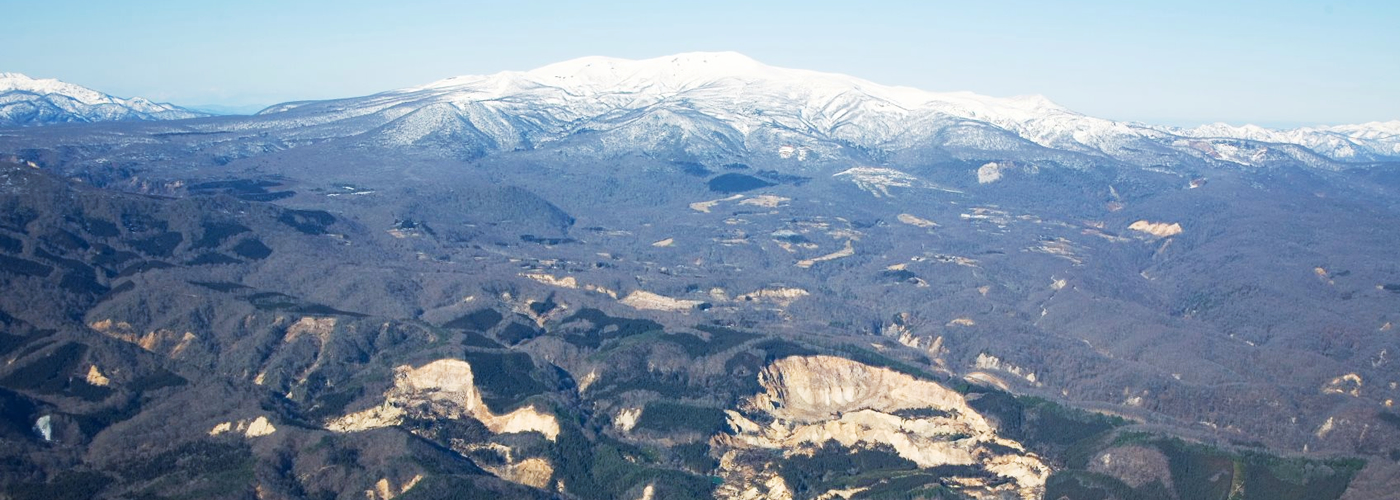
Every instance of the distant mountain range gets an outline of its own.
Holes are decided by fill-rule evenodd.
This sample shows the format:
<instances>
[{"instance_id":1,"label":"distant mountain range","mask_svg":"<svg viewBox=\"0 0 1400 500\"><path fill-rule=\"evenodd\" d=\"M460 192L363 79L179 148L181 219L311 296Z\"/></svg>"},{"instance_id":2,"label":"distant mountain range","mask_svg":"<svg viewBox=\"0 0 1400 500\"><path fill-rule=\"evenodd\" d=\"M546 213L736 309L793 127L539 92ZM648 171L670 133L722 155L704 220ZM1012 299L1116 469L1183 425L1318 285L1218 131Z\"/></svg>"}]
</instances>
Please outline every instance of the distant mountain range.
<instances>
[{"instance_id":1,"label":"distant mountain range","mask_svg":"<svg viewBox=\"0 0 1400 500\"><path fill-rule=\"evenodd\" d=\"M1209 125L1186 129L1107 120L1077 113L1040 96L997 98L966 92L942 93L888 86L844 75L771 67L734 52L682 54L644 60L586 57L527 71L450 78L420 86L349 99L293 102L272 106L232 128L282 129L302 138L309 133L326 139L353 136L381 146L432 146L455 157L477 157L501 151L563 147L607 155L649 150L704 160L779 154L786 147L812 158L901 159L935 157L998 157L1076 165L1101 164L1105 160L1143 167L1213 163L1259 166L1299 163L1331 170L1340 164L1400 160L1400 121L1277 130L1253 126ZM7 74L0 78L1 126L83 121L181 119L207 114L139 99L124 100L61 82Z\"/></svg>"},{"instance_id":2,"label":"distant mountain range","mask_svg":"<svg viewBox=\"0 0 1400 500\"><path fill-rule=\"evenodd\" d=\"M35 79L19 73L0 73L0 127L47 125L59 123L147 120L171 120L210 116L209 114L162 103L156 103L140 97L125 99L73 84L53 79Z\"/></svg>"},{"instance_id":3,"label":"distant mountain range","mask_svg":"<svg viewBox=\"0 0 1400 500\"><path fill-rule=\"evenodd\" d=\"M1042 96L995 98L964 92L940 93L886 86L849 76L767 66L737 53L691 53L639 61L598 57L576 59L525 72L504 72L486 76L463 76L360 98L315 102L294 102L268 108L260 116L292 119L298 124L357 123L383 144L409 146L427 142L446 143L473 153L547 147L589 136L597 141L586 149L613 152L672 149L700 158L776 154L785 144L828 157L849 155L852 148L879 157L935 149L957 156L987 156L986 152L1013 152L1027 160L1052 159L1067 163L1099 163L1106 159L1137 165L1221 162L1256 166L1294 162L1327 167L1333 162L1365 162L1400 158L1400 122L1284 130L1216 125L1182 129L1113 121L1087 116L1059 106Z\"/></svg>"}]
</instances>

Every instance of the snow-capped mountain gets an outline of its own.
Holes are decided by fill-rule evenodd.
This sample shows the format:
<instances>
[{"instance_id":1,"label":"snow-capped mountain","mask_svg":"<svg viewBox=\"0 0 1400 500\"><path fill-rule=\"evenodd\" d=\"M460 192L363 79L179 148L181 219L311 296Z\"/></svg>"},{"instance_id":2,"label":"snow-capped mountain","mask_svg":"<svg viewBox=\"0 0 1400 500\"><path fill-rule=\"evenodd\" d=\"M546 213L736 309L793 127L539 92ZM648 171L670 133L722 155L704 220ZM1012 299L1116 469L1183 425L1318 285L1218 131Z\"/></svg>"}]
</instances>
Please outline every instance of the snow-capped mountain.
<instances>
[{"instance_id":1,"label":"snow-capped mountain","mask_svg":"<svg viewBox=\"0 0 1400 500\"><path fill-rule=\"evenodd\" d=\"M681 54L645 60L585 57L527 71L456 77L361 98L282 104L259 113L271 121L250 126L303 128L335 124L362 127L368 143L392 146L441 145L469 155L571 144L595 152L675 150L698 158L776 154L784 147L800 148L818 159L846 156L854 149L876 157L936 150L955 157L1040 159L1069 164L1086 164L1108 160L1142 166L1211 162L1262 166L1287 162L1332 168L1338 162L1400 158L1400 142L1390 125L1269 132L1258 136L1208 128L1183 130L1102 119L1079 114L1040 96L990 97L967 92L937 92L883 85L850 76L768 66L735 52Z\"/></svg>"},{"instance_id":2,"label":"snow-capped mountain","mask_svg":"<svg viewBox=\"0 0 1400 500\"><path fill-rule=\"evenodd\" d=\"M0 127L30 126L58 123L143 120L168 120L201 117L210 115L167 104L157 103L138 97L127 99L116 97L84 87L52 79L35 79L19 73L0 73Z\"/></svg>"},{"instance_id":3,"label":"snow-capped mountain","mask_svg":"<svg viewBox=\"0 0 1400 500\"><path fill-rule=\"evenodd\" d=\"M1400 157L1400 119L1386 122L1374 122L1362 124L1319 127L1307 127L1283 130L1270 129L1254 125L1234 126L1222 123L1211 124L1188 129L1173 130L1179 135L1204 138L1231 138L1273 143L1282 143L1303 145L1316 152L1337 160L1350 161L1361 161Z\"/></svg>"},{"instance_id":4,"label":"snow-capped mountain","mask_svg":"<svg viewBox=\"0 0 1400 500\"><path fill-rule=\"evenodd\" d=\"M778 160L795 168L850 167L849 163L928 163L948 159L1031 162L1082 168L1111 165L1182 171L1205 165L1252 168L1297 165L1336 170L1349 164L1400 160L1400 122L1279 131L1253 127L1208 126L1187 130L1094 118L1060 106L1042 96L992 97L966 92L937 92L883 85L850 76L768 66L735 52L681 54L645 60L586 57L529 70L449 78L424 85L353 98L282 103L250 117L233 117L179 124L180 128L231 135L207 145L192 137L186 146L205 150L225 161L258 151L279 150L335 141L338 147L384 149L465 159L515 151L554 150L570 155L610 157L640 154L670 160L755 164L779 169ZM5 75L0 124L19 125L52 121L184 118L198 113L138 99L124 100L55 81Z\"/></svg>"},{"instance_id":5,"label":"snow-capped mountain","mask_svg":"<svg viewBox=\"0 0 1400 500\"><path fill-rule=\"evenodd\" d=\"M1126 142L1167 136L1159 130L1097 119L1072 112L1040 96L993 98L967 92L939 93L883 85L843 75L770 67L737 53L690 53L646 60L589 57L558 63L527 72L506 72L484 76L462 76L363 98L313 103L290 103L263 111L263 116L294 112L301 124L311 125L372 115L384 123L384 143L406 145L448 133L495 150L535 147L583 134L596 135L605 149L632 150L674 145L698 154L736 148L775 152L785 144L828 153L850 146L892 151L937 143L986 149L1037 146L1089 153L1120 149Z\"/></svg>"}]
</instances>

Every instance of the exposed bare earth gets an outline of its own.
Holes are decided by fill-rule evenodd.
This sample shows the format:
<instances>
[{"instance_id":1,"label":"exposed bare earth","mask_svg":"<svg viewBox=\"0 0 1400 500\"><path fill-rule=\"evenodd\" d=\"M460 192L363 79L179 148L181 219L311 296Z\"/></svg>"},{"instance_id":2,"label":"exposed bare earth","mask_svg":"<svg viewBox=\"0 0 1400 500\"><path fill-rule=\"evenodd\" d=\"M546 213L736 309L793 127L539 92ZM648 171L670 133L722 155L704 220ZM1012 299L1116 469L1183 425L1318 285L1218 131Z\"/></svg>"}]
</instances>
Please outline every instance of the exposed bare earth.
<instances>
[{"instance_id":1,"label":"exposed bare earth","mask_svg":"<svg viewBox=\"0 0 1400 500\"><path fill-rule=\"evenodd\" d=\"M998 436L991 424L967 404L962 395L934 382L832 356L803 356L780 359L767 367L758 375L762 392L741 403L739 409L728 411L730 425L736 432L714 436L711 444L723 453L719 474L725 481L716 496L723 498L791 498L791 489L775 471L771 460L755 462L742 459L748 453L778 451L786 455L812 453L830 440L849 448L887 447L923 468L945 465L966 465L983 469L1006 481L990 481L972 477L953 480L962 492L980 499L1011 497L1029 499L1040 497L1051 468L1019 443ZM899 410L934 409L937 416L904 418L893 414ZM760 416L772 424L761 424L748 416Z\"/></svg>"}]
</instances>

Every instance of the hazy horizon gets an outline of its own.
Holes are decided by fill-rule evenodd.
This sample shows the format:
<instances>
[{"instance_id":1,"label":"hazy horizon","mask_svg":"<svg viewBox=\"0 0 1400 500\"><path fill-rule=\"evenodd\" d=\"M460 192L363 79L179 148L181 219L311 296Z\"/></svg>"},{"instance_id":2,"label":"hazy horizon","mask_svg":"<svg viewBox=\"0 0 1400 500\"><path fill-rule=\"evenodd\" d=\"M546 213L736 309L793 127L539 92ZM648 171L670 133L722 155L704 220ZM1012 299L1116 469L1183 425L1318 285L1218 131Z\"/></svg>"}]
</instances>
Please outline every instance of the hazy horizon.
<instances>
[{"instance_id":1,"label":"hazy horizon","mask_svg":"<svg viewBox=\"0 0 1400 500\"><path fill-rule=\"evenodd\" d=\"M8 7L15 22L9 53L0 58L0 70L70 82L120 96L137 96L197 108L247 111L282 102L360 96L459 75L529 69L590 54L637 59L694 51L737 51L769 65L847 74L880 83L938 91L967 91L994 96L1040 94L1075 111L1102 118L1179 126L1219 122L1284 127L1400 120L1400 60L1393 53L1400 36L1388 27L1400 20L1400 5L1345 2L1254 2L1226 5L1194 1L1164 6L1142 6L1096 1L1054 6L1023 2L994 6L896 2L857 11L836 3L783 3L755 5L728 1L694 6L629 5L623 1L587 6L542 1L528 6L411 1L386 6L368 2L310 2L287 6L268 1L200 6L161 1L132 6L59 1Z\"/></svg>"}]
</instances>

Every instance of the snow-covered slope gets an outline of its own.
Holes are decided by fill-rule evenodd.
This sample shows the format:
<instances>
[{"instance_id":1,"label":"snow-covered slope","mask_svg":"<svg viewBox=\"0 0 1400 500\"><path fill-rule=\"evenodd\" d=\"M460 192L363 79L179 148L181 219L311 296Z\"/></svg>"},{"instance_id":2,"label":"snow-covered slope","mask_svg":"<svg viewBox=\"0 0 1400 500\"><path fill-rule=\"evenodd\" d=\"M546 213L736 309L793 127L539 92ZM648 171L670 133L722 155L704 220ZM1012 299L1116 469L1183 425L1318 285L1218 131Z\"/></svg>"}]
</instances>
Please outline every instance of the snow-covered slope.
<instances>
[{"instance_id":1,"label":"snow-covered slope","mask_svg":"<svg viewBox=\"0 0 1400 500\"><path fill-rule=\"evenodd\" d=\"M19 73L0 73L0 127L43 125L55 123L133 120L164 120L200 117L210 115L167 104L155 103L139 97L127 99L116 97L87 88L53 79L35 79Z\"/></svg>"},{"instance_id":2,"label":"snow-covered slope","mask_svg":"<svg viewBox=\"0 0 1400 500\"><path fill-rule=\"evenodd\" d=\"M801 148L812 159L848 157L855 150L878 156L935 152L956 157L1050 160L1065 164L1087 164L1108 161L1148 167L1205 162L1257 166L1297 163L1332 169L1342 162L1400 158L1395 123L1282 131L1253 128L1206 127L1184 130L1101 119L1074 112L1041 96L998 98L966 92L934 92L879 84L850 76L768 66L735 52L681 54L645 60L587 57L553 64L530 71L456 77L361 98L284 104L270 108L259 115L268 121L247 126L327 131L342 126L354 128L373 144L420 145L430 136L433 144L450 145L443 137L467 137L462 149L476 156L493 152L567 145L602 154L662 150L701 158L763 155L778 156L783 149ZM452 129L431 135L435 126Z\"/></svg>"},{"instance_id":3,"label":"snow-covered slope","mask_svg":"<svg viewBox=\"0 0 1400 500\"><path fill-rule=\"evenodd\" d=\"M936 92L879 84L850 76L768 66L735 52L689 53L644 60L586 57L529 70L449 78L424 85L355 98L284 103L270 107L255 116L187 124L202 130L244 134L275 145L248 146L248 150L280 149L333 140L349 140L353 147L400 149L465 159L506 152L551 149L565 154L611 156L640 154L671 160L759 163L767 161L849 168L849 163L926 162L947 159L1040 162L1080 168L1109 164L1175 170L1202 165L1265 167L1296 164L1329 169L1343 168L1347 162L1400 161L1400 122L1281 131L1250 127L1211 126L1187 130L1115 121L1083 115L1040 96L992 97L966 92ZM59 82L6 75L0 87L9 89L0 105L9 124L70 120L179 118L189 111L136 99L122 100ZM65 113L78 107L90 114Z\"/></svg>"},{"instance_id":4,"label":"snow-covered slope","mask_svg":"<svg viewBox=\"0 0 1400 500\"><path fill-rule=\"evenodd\" d=\"M1235 126L1219 123L1187 129L1177 129L1172 132L1185 136L1204 138L1222 138L1243 139L1264 142L1302 145L1320 154L1342 161L1365 161L1400 157L1400 119L1386 122L1374 122L1362 124L1319 127L1307 127L1283 130L1270 129L1253 125Z\"/></svg>"},{"instance_id":5,"label":"snow-covered slope","mask_svg":"<svg viewBox=\"0 0 1400 500\"><path fill-rule=\"evenodd\" d=\"M501 148L535 147L582 132L598 135L605 149L632 149L669 145L700 154L737 145L752 151L775 152L785 144L828 153L847 144L890 151L948 141L994 149L1002 147L997 140L940 137L966 123L987 124L1044 147L1094 154L1119 150L1135 141L1160 139L1168 134L1154 129L1087 117L1057 105L1040 96L993 98L966 92L936 93L905 87L886 86L849 76L766 66L741 54L727 53L691 53L645 60L590 57L562 62L526 72L506 72L484 76L461 76L359 99L277 106L265 111L263 116L296 112L308 125L375 114L384 121L421 119L412 111L444 103L459 109L460 116L494 138ZM388 139L392 144L413 142L407 137ZM413 130L420 134L420 126L384 130Z\"/></svg>"}]
</instances>

